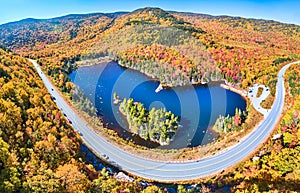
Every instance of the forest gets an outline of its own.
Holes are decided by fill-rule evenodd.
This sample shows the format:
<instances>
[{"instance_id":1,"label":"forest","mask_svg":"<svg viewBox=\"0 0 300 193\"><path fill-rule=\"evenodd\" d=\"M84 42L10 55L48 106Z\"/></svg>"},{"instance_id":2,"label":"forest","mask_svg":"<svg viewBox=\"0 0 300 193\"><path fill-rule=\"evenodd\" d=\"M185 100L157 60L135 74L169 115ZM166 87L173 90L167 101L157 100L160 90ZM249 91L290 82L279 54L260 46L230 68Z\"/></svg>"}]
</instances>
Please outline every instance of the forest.
<instances>
[{"instance_id":1,"label":"forest","mask_svg":"<svg viewBox=\"0 0 300 193\"><path fill-rule=\"evenodd\" d=\"M235 114L234 116L228 116L230 115L224 116L220 115L213 127L214 130L219 132L222 133L228 133L234 131L238 131L242 128L241 125L245 122L247 115L246 111L243 111L243 113L240 109L236 109Z\"/></svg>"},{"instance_id":2,"label":"forest","mask_svg":"<svg viewBox=\"0 0 300 193\"><path fill-rule=\"evenodd\" d=\"M25 20L0 26L0 43L6 51L0 49L0 106L0 136L1 154L0 165L1 169L0 192L106 192L119 192L123 190L130 192L139 192L143 191L139 184L118 181L104 172L96 172L93 167L85 162L79 151L81 142L77 133L68 125L30 64L23 58L7 50L10 50L20 55L37 59L45 72L62 91L71 92L71 84L68 75L76 66L72 64L83 58L92 57L97 54L102 55L119 56L120 61L146 73L173 72L160 81L171 82L172 77L181 76L178 86L184 81L215 80L224 78L235 87L245 89L255 83L267 84L271 89L271 94L275 95L276 74L283 65L300 58L300 26L280 23L275 21L248 19L234 17L172 12L169 13L159 9L146 8L130 13L111 15L100 14L72 15L49 20ZM285 78L287 83L286 108L280 123L274 130L274 134L282 134L274 141L271 136L254 154L255 158L251 157L229 171L210 178L200 180L194 183L201 184L203 191L211 192L223 187L229 187L234 192L258 192L269 191L278 192L299 191L300 187L299 171L300 137L299 113L300 109L300 67L296 65L290 67ZM174 66L170 66L173 61L166 61L166 57L157 55L161 52L175 57ZM155 186L150 186L143 192L163 192ZM150 65L148 60L142 61L146 56L156 68ZM170 41L164 41L166 36L171 36ZM180 192L185 192L183 186L179 186ZM187 64L179 67L178 63ZM71 171L73 175L65 175ZM83 106L89 104L83 101ZM155 42L152 46L149 42Z\"/></svg>"},{"instance_id":3,"label":"forest","mask_svg":"<svg viewBox=\"0 0 300 193\"><path fill-rule=\"evenodd\" d=\"M298 45L300 41L299 36L300 27L292 24L285 24L274 21L263 20L247 19L237 17L219 16L221 17L204 16L200 14L194 14L178 13L177 16L182 18L207 32L199 38L207 46L209 51L216 62L226 80L236 84L244 89L256 82L258 82L270 86L273 95L276 82L276 75L281 64L288 61L300 59L299 58L300 49Z\"/></svg>"},{"instance_id":4,"label":"forest","mask_svg":"<svg viewBox=\"0 0 300 193\"><path fill-rule=\"evenodd\" d=\"M132 98L128 99L124 98L119 107L120 112L126 117L128 122L130 131L138 135L147 140L148 139L157 142L161 145L165 145L169 144L176 132L178 125L179 120L177 116L176 116L171 112L164 109L157 109L153 108L149 111L144 107L142 103L134 102Z\"/></svg>"},{"instance_id":5,"label":"forest","mask_svg":"<svg viewBox=\"0 0 300 193\"><path fill-rule=\"evenodd\" d=\"M133 182L119 181L113 176L109 175L107 171L96 171L92 165L85 161L84 155L79 151L82 143L79 135L68 123L66 119L56 105L31 64L28 60L10 52L0 49L0 169L0 192L10 193L15 192L100 192L110 191L108 192L118 192L122 191L127 192L150 192L154 191L161 192L156 186L142 187L138 181Z\"/></svg>"},{"instance_id":6,"label":"forest","mask_svg":"<svg viewBox=\"0 0 300 193\"><path fill-rule=\"evenodd\" d=\"M286 109L280 123L276 127L272 135L264 145L254 154L252 158L245 161L227 174L212 179L212 181L218 182L220 187L231 184L231 192L243 192L246 190L250 192L297 192L300 188L300 162L299 158L300 154L300 118L299 114L300 108L300 94L295 92L300 88L293 86L300 83L295 76L300 72L299 65L295 65L290 67L285 77L290 82L287 86L288 92L286 96L287 111ZM274 137L276 133L280 137L274 138Z\"/></svg>"}]
</instances>

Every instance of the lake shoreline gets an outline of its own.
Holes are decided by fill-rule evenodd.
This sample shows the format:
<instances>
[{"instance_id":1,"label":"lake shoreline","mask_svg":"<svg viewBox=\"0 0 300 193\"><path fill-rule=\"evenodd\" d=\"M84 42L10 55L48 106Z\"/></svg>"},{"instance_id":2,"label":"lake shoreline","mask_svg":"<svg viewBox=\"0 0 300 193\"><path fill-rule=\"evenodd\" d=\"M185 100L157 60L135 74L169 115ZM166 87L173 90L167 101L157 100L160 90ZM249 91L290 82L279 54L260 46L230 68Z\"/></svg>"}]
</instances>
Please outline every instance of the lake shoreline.
<instances>
[{"instance_id":1,"label":"lake shoreline","mask_svg":"<svg viewBox=\"0 0 300 193\"><path fill-rule=\"evenodd\" d=\"M182 87L195 86L203 87L205 88L213 86L219 86L227 90L232 91L240 95L246 100L247 98L247 93L246 91L239 88L238 88L232 84L227 82L225 79L215 81L205 82L206 83L199 82L191 83L187 85L183 85L171 86L167 84L164 83L160 83L161 82L156 78L154 78L151 74L139 71L139 70L135 70L137 71L145 75L150 79L161 84L164 90L165 89L170 89L179 87L184 88ZM136 69L132 69L125 66L121 64L116 60L111 60L111 62L115 62L122 67L128 69L134 70Z\"/></svg>"},{"instance_id":2,"label":"lake shoreline","mask_svg":"<svg viewBox=\"0 0 300 193\"><path fill-rule=\"evenodd\" d=\"M114 62L116 61L112 60L109 56L105 56L107 57L102 57L94 59L90 59L78 61L75 63L79 66L77 67L85 67L92 66L98 64L107 63Z\"/></svg>"},{"instance_id":3,"label":"lake shoreline","mask_svg":"<svg viewBox=\"0 0 300 193\"><path fill-rule=\"evenodd\" d=\"M181 106L174 106L174 102L182 100L190 104L190 99L183 100L185 99L178 98L178 94L182 97L190 95L202 98L200 99L202 100L194 99L196 103L191 105L195 105L199 103L199 107L203 108L202 111L209 110L210 106L207 102L204 102L205 97L209 97L209 102L211 98L210 95L215 93L216 99L220 98L219 102L221 106L225 105L226 107L221 114L227 115L228 114L234 114L234 110L230 108L239 104L246 107L246 102L241 95L223 88L219 85L227 83L224 80L214 81L203 84L199 83L189 84L184 86L168 87L158 93L156 91L157 86L160 84L157 80L154 80L137 70L125 68L118 64L116 61L110 60L108 64L104 63L97 64L85 67L82 67L81 73L84 71L91 74L87 76L87 80L100 84L99 80L100 76L106 80L114 81L119 80L119 76L126 77L122 82L127 81L126 85L128 84L133 84L136 93L131 93L133 98L136 97L136 101L143 101L140 94L147 92L145 101L143 103L146 107L150 107L156 101L163 101L162 103L178 116L181 115L188 125L190 120L190 122L201 118L206 120L208 117L205 115L199 118L193 118L194 114L190 115L187 110L182 116ZM147 143L144 139L137 135L132 136L132 135L123 131L127 122L123 113L120 113L119 109L115 107L111 108L109 104L116 106L116 96L114 96L114 100L107 105L103 104L103 100L111 100L110 92L114 93L118 92L122 98L125 97L131 97L125 91L127 87L124 85L120 87L114 87L115 83L113 81L107 85L106 94L100 90L98 91L102 94L98 106L100 114L106 113L107 117L102 119L107 125L107 126L116 131L120 136L137 141L137 143L141 145ZM198 131L199 136L195 137L193 144L189 144L193 147L204 144L201 141L201 135L207 135L202 132ZM207 129L195 122L192 126L198 129ZM137 87L135 84L142 82L148 82L141 87ZM90 86L84 83L80 86L86 87L90 90ZM104 80L101 84L105 85L108 84ZM212 134L208 133L210 138L214 138ZM137 83L130 83L133 79ZM114 118L119 113L120 117ZM226 96L229 97L230 100L226 100ZM171 146L172 150L177 147ZM100 69L100 74L96 72ZM114 88L119 88L116 90L111 90ZM96 86L100 88L104 86ZM235 98L239 99L236 102ZM219 96L219 94L223 95L225 96ZM126 128L125 131L129 132ZM126 70L127 72L123 74Z\"/></svg>"},{"instance_id":4,"label":"lake shoreline","mask_svg":"<svg viewBox=\"0 0 300 193\"><path fill-rule=\"evenodd\" d=\"M172 162L185 161L187 162L211 155L227 146L233 143L228 141L224 144L222 139L215 139L207 144L205 141L210 139L206 132L201 132L201 135L205 135L206 137L202 144L197 146L180 148L180 149L173 148L167 149L162 149L155 147L146 147L142 145L137 144L131 141L126 141L126 138L121 137L119 134L123 134L123 132L119 130L115 131L113 126L107 124L103 124L106 129L100 129L94 126L93 129L99 134L115 145L123 149L146 159L157 160L171 161ZM221 88L220 84L225 83L224 79L223 81L217 81L211 82L204 84L193 84L194 89L197 90L203 88L213 87L217 87ZM99 64L103 66L100 68L110 69L110 65L106 65L105 63ZM124 70L126 69L117 64L115 61L110 60L109 63L115 63L114 65L118 66ZM155 94L153 89L153 96L157 96L165 93ZM192 84L185 87L188 89L192 89ZM181 89L180 88L180 92L185 92L185 88ZM207 128L207 130L212 131L212 128ZM133 141L136 135L133 134ZM140 72L136 70L129 70L132 71ZM129 123L123 122L127 125ZM124 116L119 112L122 117ZM88 66L83 68L89 68ZM233 136L237 135L233 133ZM108 128L111 127L111 129Z\"/></svg>"},{"instance_id":5,"label":"lake shoreline","mask_svg":"<svg viewBox=\"0 0 300 193\"><path fill-rule=\"evenodd\" d=\"M229 83L225 80L224 79L224 83L220 84L219 86L227 90L229 90L238 94L244 98L246 101L247 99L247 91L244 90L240 88L238 88L230 83Z\"/></svg>"},{"instance_id":6,"label":"lake shoreline","mask_svg":"<svg viewBox=\"0 0 300 193\"><path fill-rule=\"evenodd\" d=\"M219 86L225 89L236 93L243 97L247 102L247 93L246 91L236 87L236 86L228 82L224 79L215 81L205 82L206 83L199 82L191 83L187 85L170 86L170 85L164 83L160 83L161 82L156 78L154 78L151 74L139 71L139 70L135 70L142 74L143 74L153 81L157 82L161 84L164 90L165 89L170 89L179 87L184 88L182 87L195 86L203 87L205 88L213 86ZM79 67L83 67L92 66L98 64L106 64L111 62L115 62L116 63L123 68L133 70L134 70L136 69L132 69L125 66L118 62L118 60L113 59L108 56L104 57L103 57L87 60L89 61L85 63L83 62L77 62L75 63L79 65Z\"/></svg>"}]
</instances>

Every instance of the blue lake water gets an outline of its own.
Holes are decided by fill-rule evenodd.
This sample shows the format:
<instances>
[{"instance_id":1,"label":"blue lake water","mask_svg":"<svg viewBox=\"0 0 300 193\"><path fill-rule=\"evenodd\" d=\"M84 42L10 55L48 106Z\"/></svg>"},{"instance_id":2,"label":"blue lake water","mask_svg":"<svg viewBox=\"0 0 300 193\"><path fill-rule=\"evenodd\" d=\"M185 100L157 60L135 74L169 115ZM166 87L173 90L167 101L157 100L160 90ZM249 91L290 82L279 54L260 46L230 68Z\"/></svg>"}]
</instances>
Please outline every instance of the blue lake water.
<instances>
[{"instance_id":1,"label":"blue lake water","mask_svg":"<svg viewBox=\"0 0 300 193\"><path fill-rule=\"evenodd\" d=\"M218 86L192 86L177 87L170 89L165 89L157 93L155 91L159 84L159 82L153 80L140 72L124 68L113 62L108 63L90 66L81 67L73 72L70 76L72 82L79 86L95 106L98 112L99 117L101 118L108 128L113 129L123 138L127 138L138 144L153 148L177 149L187 147L193 147L206 144L216 138L217 134L213 132L210 128L215 122L219 115L234 115L236 107L244 111L246 107L246 101L238 94L222 88ZM118 106L113 104L113 94L115 91L120 98L133 98L135 101L143 103L146 108L150 110L152 107L159 108L165 108L171 111L176 115L180 117L180 127L177 132L173 141L167 146L161 146L150 141L146 141L136 136L132 136L128 131L128 126L126 121L123 116L119 113Z\"/></svg>"}]
</instances>

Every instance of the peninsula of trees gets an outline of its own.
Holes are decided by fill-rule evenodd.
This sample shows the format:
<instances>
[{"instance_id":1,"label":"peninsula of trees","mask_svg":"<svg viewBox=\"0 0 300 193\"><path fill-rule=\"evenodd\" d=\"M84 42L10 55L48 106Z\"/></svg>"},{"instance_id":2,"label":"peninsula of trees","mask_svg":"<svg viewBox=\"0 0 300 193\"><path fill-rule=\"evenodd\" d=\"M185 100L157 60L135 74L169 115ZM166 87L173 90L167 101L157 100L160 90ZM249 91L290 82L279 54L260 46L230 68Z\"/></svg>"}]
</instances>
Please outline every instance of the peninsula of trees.
<instances>
[{"instance_id":1,"label":"peninsula of trees","mask_svg":"<svg viewBox=\"0 0 300 193\"><path fill-rule=\"evenodd\" d=\"M179 123L178 117L171 112L164 109L157 109L153 108L149 111L144 107L142 103L134 102L132 98L128 99L124 98L119 107L120 112L125 116L129 125L130 131L140 136L145 139L149 139L158 143L162 145L167 145L172 139L175 134L178 127L178 121Z\"/></svg>"},{"instance_id":2,"label":"peninsula of trees","mask_svg":"<svg viewBox=\"0 0 300 193\"><path fill-rule=\"evenodd\" d=\"M247 115L247 114L244 110L243 113L240 109L236 109L235 114L234 116L228 116L230 115L224 116L222 116L220 115L213 127L215 131L217 131L221 133L228 133L232 131L238 131L241 129L241 125L245 122Z\"/></svg>"}]
</instances>

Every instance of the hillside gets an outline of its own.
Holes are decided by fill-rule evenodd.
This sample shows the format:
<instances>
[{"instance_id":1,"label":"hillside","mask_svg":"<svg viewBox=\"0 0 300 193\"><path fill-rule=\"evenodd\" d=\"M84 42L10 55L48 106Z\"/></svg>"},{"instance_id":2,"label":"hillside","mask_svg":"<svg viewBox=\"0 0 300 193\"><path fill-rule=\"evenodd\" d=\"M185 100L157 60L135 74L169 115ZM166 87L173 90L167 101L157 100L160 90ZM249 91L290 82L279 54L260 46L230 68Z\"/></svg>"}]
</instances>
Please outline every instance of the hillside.
<instances>
[{"instance_id":1,"label":"hillside","mask_svg":"<svg viewBox=\"0 0 300 193\"><path fill-rule=\"evenodd\" d=\"M105 170L96 172L92 165L86 164L84 156L80 153L81 141L79 136L67 122L67 120L55 104L33 67L27 60L12 53L0 49L0 158L0 192L10 193L11 192L102 192L109 187L112 192L118 192L124 189L128 189L132 192L139 192L143 188L136 182L131 183L117 180L108 174ZM151 189L157 189L155 186Z\"/></svg>"},{"instance_id":2,"label":"hillside","mask_svg":"<svg viewBox=\"0 0 300 193\"><path fill-rule=\"evenodd\" d=\"M38 47L43 48L44 45L53 44L53 43L69 41L81 35L86 34L92 35L102 29L106 24L112 20L111 16L99 13L100 14L96 14L76 15L76 14L50 19L27 19L2 25L0 27L1 32L0 39L1 44L15 51L22 50L30 50L34 47Z\"/></svg>"},{"instance_id":3,"label":"hillside","mask_svg":"<svg viewBox=\"0 0 300 193\"><path fill-rule=\"evenodd\" d=\"M277 67L280 63L299 58L300 48L299 49L300 37L300 26L289 24L280 23L275 21L264 20L248 19L238 17L220 16L216 16L216 17L198 14L184 13L176 13L175 15L179 16L196 26L201 28L207 32L207 35L203 36L203 40L207 45L210 52L228 81L232 82L241 83L241 86L244 88L256 81L263 83L274 89L274 72L278 71Z\"/></svg>"},{"instance_id":4,"label":"hillside","mask_svg":"<svg viewBox=\"0 0 300 193\"><path fill-rule=\"evenodd\" d=\"M1 169L0 192L15 192L22 189L29 191L38 191L41 185L48 189L64 189L59 182L59 176L71 167L74 167L74 175L79 177L79 183L75 186L67 183L66 187L71 188L85 190L90 183L83 169L84 163L79 162L78 157L80 141L77 135L66 122L66 119L61 115L41 81L29 63L25 59L4 51L0 49L0 85L1 89L0 94L1 105L0 124L1 132L0 136L1 146ZM72 179L70 179L70 183L74 183Z\"/></svg>"},{"instance_id":5,"label":"hillside","mask_svg":"<svg viewBox=\"0 0 300 193\"><path fill-rule=\"evenodd\" d=\"M175 17L169 13L157 8L144 8L128 14L117 14L115 18L101 17L102 21L98 21L90 17L82 17L84 22L79 19L67 19L71 16L49 20L48 30L44 30L45 35L51 33L53 20L66 23L73 23L73 26L80 26L75 31L84 31L84 33L76 33L76 36L70 38L74 30L67 27L61 35L59 41L55 38L45 41L43 38L35 37L34 46L30 47L26 47L16 48L2 41L2 44L24 56L29 55L35 58L39 58L46 63L52 63L46 66L48 71L52 72L59 68L60 63L72 59L78 60L80 57L106 55L118 56L126 67L128 63L128 59L124 55L125 52L130 53L132 48L143 45L155 47L148 47L153 55L142 62L152 59L157 58L158 66L168 73L166 78L161 80L170 86L186 84L191 81L196 82L201 82L207 72L213 72L217 71L215 65L211 62L209 55L196 37L205 32L199 28L196 28L189 23ZM169 53L164 57L170 57L167 55L173 55L174 61L170 60L163 60L153 53L157 47L153 44L163 45L163 49ZM164 77L157 73L159 69L152 70L151 66L146 68L146 73L153 76L153 78ZM43 21L39 21L33 24L31 23L24 25L29 25L28 29L35 28L43 29L45 26ZM170 78L171 74L180 77L180 82L172 82ZM25 32L25 36L19 35L14 36L14 42L27 36ZM91 29L98 29L101 24L101 29L94 33ZM141 65L132 65L134 69ZM200 61L205 61L199 66ZM28 33L34 33L30 29ZM187 50L193 47L192 51ZM149 30L144 31L145 27ZM80 22L84 23L79 25Z\"/></svg>"},{"instance_id":6,"label":"hillside","mask_svg":"<svg viewBox=\"0 0 300 193\"><path fill-rule=\"evenodd\" d=\"M145 8L128 13L105 14L72 15L46 20L28 20L7 24L0 26L0 44L25 56L29 55L34 58L39 58L45 65L47 71L52 72L62 68L69 61L78 60L85 57L109 55L114 57L118 56L123 62L124 66L140 70L140 66L145 66L144 73L151 75L155 78L164 77L161 81L165 82L169 85L179 85L196 82L205 82L222 78L242 88L246 87L256 81L263 83L271 87L272 91L276 82L275 77L279 63L299 58L299 26L272 21L247 19L237 17L221 16L212 16L200 14L169 12L156 8ZM158 46L162 46L169 58L175 55L176 61L166 60L162 57L154 55L141 59L140 55L134 55L136 51L140 53L144 51L136 49L147 45L150 53L156 52ZM156 69L148 65L147 60L154 60L160 68ZM158 71L166 71L167 76L161 76ZM136 60L129 60L128 54L132 55ZM40 33L36 33L39 29Z\"/></svg>"}]
</instances>

